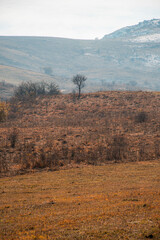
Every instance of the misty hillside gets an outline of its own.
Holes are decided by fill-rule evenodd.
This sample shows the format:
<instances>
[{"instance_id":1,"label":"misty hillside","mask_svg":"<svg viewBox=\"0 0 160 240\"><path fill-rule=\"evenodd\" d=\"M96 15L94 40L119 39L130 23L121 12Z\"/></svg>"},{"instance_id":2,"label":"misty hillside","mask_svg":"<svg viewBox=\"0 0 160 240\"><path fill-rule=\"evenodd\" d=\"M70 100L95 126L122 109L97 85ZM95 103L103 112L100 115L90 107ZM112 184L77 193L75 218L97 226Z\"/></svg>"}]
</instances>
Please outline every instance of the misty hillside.
<instances>
[{"instance_id":1,"label":"misty hillside","mask_svg":"<svg viewBox=\"0 0 160 240\"><path fill-rule=\"evenodd\" d=\"M4 68L6 66L28 70L38 74L44 74L43 77L47 77L45 69L49 67L51 80L58 79L59 85L68 92L73 90L74 86L70 82L71 77L78 73L85 74L88 78L86 91L114 89L133 90L160 90L159 76L160 74L160 20L154 19L155 20L145 21L134 26L123 28L111 34L105 36L101 39L89 40L78 40L58 38L44 37L0 37L0 65L2 65L0 69L0 79L11 82L15 82L15 77L12 73L6 80L5 76L6 76ZM18 79L19 82L26 77L24 76L25 72L23 70Z\"/></svg>"},{"instance_id":2,"label":"misty hillside","mask_svg":"<svg viewBox=\"0 0 160 240\"><path fill-rule=\"evenodd\" d=\"M152 35L156 37L153 39L152 37L152 40L158 41L159 43L160 39L160 19L153 19L149 21L146 20L136 25L132 26L125 27L112 33L105 36L103 37L106 38L126 38L137 37L141 36L142 37L146 36L147 37Z\"/></svg>"}]
</instances>

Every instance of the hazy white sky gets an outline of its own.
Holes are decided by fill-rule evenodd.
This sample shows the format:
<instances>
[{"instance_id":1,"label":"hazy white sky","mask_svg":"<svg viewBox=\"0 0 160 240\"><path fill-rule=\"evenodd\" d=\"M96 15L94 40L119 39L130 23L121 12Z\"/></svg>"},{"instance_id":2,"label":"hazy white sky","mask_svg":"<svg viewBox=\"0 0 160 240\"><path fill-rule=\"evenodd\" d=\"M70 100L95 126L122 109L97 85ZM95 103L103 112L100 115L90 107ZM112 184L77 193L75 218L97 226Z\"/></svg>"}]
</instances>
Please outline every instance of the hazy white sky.
<instances>
[{"instance_id":1,"label":"hazy white sky","mask_svg":"<svg viewBox=\"0 0 160 240\"><path fill-rule=\"evenodd\" d=\"M0 35L47 36L72 38L89 39L100 38L107 34L112 32L122 27L136 24L141 21L156 18L160 18L160 0L0 0Z\"/></svg>"}]
</instances>

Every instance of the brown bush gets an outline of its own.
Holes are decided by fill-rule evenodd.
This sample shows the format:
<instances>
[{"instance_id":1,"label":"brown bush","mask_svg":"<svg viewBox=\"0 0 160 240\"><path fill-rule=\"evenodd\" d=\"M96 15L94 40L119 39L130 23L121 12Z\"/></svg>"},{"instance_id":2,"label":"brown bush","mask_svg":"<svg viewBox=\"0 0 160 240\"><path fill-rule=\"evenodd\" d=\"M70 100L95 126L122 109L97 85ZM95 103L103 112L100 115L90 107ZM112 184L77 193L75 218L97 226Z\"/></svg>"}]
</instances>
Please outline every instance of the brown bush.
<instances>
[{"instance_id":1,"label":"brown bush","mask_svg":"<svg viewBox=\"0 0 160 240\"><path fill-rule=\"evenodd\" d=\"M1 102L0 100L0 122L2 122L6 120L8 116L9 108L9 104L5 102Z\"/></svg>"},{"instance_id":2,"label":"brown bush","mask_svg":"<svg viewBox=\"0 0 160 240\"><path fill-rule=\"evenodd\" d=\"M10 143L11 148L15 148L16 144L18 140L18 130L15 128L13 128L9 134L8 139Z\"/></svg>"},{"instance_id":3,"label":"brown bush","mask_svg":"<svg viewBox=\"0 0 160 240\"><path fill-rule=\"evenodd\" d=\"M127 159L128 155L128 145L126 140L124 136L118 135L114 135L112 141L108 144L106 160L111 160L122 161L126 159Z\"/></svg>"},{"instance_id":4,"label":"brown bush","mask_svg":"<svg viewBox=\"0 0 160 240\"><path fill-rule=\"evenodd\" d=\"M0 173L5 173L9 170L8 165L8 164L5 151L1 149L0 150Z\"/></svg>"},{"instance_id":5,"label":"brown bush","mask_svg":"<svg viewBox=\"0 0 160 240\"><path fill-rule=\"evenodd\" d=\"M142 111L143 112L139 112L135 117L135 121L138 123L143 123L147 121L148 120L148 116L147 113Z\"/></svg>"}]
</instances>

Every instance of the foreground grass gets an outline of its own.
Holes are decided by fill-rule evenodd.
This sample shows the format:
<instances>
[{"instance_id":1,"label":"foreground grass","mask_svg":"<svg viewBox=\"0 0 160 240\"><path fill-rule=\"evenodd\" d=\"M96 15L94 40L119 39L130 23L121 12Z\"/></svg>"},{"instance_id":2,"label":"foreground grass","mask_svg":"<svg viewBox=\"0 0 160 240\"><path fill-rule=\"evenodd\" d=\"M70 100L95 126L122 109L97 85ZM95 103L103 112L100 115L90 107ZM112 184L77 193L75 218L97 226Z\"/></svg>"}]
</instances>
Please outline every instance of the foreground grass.
<instances>
[{"instance_id":1,"label":"foreground grass","mask_svg":"<svg viewBox=\"0 0 160 240\"><path fill-rule=\"evenodd\" d=\"M160 161L153 161L151 162L146 162L119 164L110 164L106 166L83 166L78 168L51 172L45 171L7 178L0 178L0 240L19 239L113 239L147 239L151 238L160 240Z\"/></svg>"}]
</instances>

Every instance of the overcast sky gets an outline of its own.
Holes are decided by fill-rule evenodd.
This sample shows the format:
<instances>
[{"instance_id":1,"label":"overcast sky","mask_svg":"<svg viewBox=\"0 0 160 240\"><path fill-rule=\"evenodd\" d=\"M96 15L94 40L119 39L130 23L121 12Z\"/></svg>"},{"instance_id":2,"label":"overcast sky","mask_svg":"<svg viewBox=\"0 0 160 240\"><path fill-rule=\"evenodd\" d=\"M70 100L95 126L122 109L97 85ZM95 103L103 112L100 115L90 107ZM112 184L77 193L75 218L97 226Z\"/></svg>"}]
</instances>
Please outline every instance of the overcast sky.
<instances>
[{"instance_id":1,"label":"overcast sky","mask_svg":"<svg viewBox=\"0 0 160 240\"><path fill-rule=\"evenodd\" d=\"M37 36L46 36L59 37L83 39L88 39L101 38L106 34L110 33L122 27L136 24L141 21L156 18L160 18L160 0L0 0L0 35Z\"/></svg>"}]
</instances>

